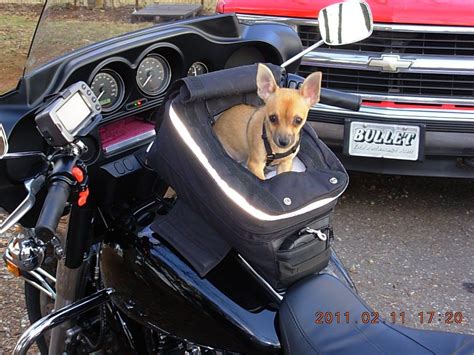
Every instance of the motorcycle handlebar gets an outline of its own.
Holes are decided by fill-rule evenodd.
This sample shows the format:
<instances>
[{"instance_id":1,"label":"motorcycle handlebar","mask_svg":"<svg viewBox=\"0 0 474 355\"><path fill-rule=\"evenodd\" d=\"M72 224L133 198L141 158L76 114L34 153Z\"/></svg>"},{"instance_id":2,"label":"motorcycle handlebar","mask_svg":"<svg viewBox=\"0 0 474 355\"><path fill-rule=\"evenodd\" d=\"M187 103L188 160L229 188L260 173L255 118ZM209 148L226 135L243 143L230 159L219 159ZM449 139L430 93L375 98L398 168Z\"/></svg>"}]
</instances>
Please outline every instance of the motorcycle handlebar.
<instances>
[{"instance_id":1,"label":"motorcycle handlebar","mask_svg":"<svg viewBox=\"0 0 474 355\"><path fill-rule=\"evenodd\" d=\"M69 197L70 191L70 185L66 181L60 180L54 180L49 187L48 192L38 219L35 229L36 236L45 241L51 239L55 235L57 227Z\"/></svg>"},{"instance_id":2,"label":"motorcycle handlebar","mask_svg":"<svg viewBox=\"0 0 474 355\"><path fill-rule=\"evenodd\" d=\"M347 109L355 111L359 111L361 105L362 99L360 96L348 93L327 89L322 88L320 96L320 103L328 105Z\"/></svg>"},{"instance_id":3,"label":"motorcycle handlebar","mask_svg":"<svg viewBox=\"0 0 474 355\"><path fill-rule=\"evenodd\" d=\"M353 94L343 92L329 89L322 88L320 95L320 103L327 105L338 107L355 111L359 111L361 104L362 100L360 96ZM287 76L287 86L291 88L299 88L302 84L304 82L304 78L298 75L289 73Z\"/></svg>"}]
</instances>

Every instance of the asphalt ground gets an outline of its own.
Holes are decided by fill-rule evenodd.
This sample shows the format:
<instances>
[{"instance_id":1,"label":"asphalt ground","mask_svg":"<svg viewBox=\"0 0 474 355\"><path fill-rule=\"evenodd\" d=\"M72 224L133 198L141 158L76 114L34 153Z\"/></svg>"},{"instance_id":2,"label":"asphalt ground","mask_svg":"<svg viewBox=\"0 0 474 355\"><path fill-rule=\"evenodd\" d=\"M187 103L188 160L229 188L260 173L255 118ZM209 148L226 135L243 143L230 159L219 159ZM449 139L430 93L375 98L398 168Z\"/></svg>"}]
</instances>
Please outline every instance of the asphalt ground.
<instances>
[{"instance_id":1,"label":"asphalt ground","mask_svg":"<svg viewBox=\"0 0 474 355\"><path fill-rule=\"evenodd\" d=\"M337 206L334 220L335 226L335 249L349 270L362 297L381 317L418 328L443 330L474 334L474 180L386 176L352 173L349 187ZM4 267L0 267L0 353L10 353L17 339L28 325L22 290L22 282L9 274ZM0 253L6 243L3 237L0 241ZM364 316L351 314L351 320ZM423 311L423 323L418 315ZM340 309L342 315L346 310Z\"/></svg>"},{"instance_id":2,"label":"asphalt ground","mask_svg":"<svg viewBox=\"0 0 474 355\"><path fill-rule=\"evenodd\" d=\"M337 206L334 220L336 236L334 246L354 280L361 296L384 318L418 328L462 332L474 335L474 180L385 176L362 174L351 174L351 181L348 189ZM418 314L423 311L423 318Z\"/></svg>"}]
</instances>

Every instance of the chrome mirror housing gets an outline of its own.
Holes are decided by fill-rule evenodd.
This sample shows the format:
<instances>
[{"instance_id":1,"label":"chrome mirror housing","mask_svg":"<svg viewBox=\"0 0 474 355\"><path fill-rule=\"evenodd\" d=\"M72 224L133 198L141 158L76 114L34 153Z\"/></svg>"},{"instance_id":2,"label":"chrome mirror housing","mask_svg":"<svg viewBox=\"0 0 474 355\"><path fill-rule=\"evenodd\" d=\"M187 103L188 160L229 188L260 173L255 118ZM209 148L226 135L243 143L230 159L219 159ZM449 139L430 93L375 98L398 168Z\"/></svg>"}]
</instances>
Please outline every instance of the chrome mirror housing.
<instances>
[{"instance_id":1,"label":"chrome mirror housing","mask_svg":"<svg viewBox=\"0 0 474 355\"><path fill-rule=\"evenodd\" d=\"M348 44L360 41L370 36L373 30L373 20L369 5L365 2L353 1L348 1L331 5L321 10L318 17L320 33L323 41L326 45L336 46Z\"/></svg>"},{"instance_id":2,"label":"chrome mirror housing","mask_svg":"<svg viewBox=\"0 0 474 355\"><path fill-rule=\"evenodd\" d=\"M8 152L8 138L4 129L3 125L0 122L0 159L2 159Z\"/></svg>"}]
</instances>

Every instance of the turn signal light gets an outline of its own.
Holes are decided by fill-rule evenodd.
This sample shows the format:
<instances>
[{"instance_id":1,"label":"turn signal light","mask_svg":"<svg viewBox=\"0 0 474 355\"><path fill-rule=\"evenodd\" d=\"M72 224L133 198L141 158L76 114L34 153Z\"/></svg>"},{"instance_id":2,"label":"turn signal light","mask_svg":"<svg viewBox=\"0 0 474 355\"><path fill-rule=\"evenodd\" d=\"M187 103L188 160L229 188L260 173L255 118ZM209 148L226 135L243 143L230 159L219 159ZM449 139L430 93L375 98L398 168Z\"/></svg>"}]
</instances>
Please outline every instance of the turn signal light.
<instances>
[{"instance_id":1,"label":"turn signal light","mask_svg":"<svg viewBox=\"0 0 474 355\"><path fill-rule=\"evenodd\" d=\"M7 260L6 261L6 267L9 272L14 276L16 277L20 277L21 276L21 272L19 268L11 262Z\"/></svg>"}]
</instances>

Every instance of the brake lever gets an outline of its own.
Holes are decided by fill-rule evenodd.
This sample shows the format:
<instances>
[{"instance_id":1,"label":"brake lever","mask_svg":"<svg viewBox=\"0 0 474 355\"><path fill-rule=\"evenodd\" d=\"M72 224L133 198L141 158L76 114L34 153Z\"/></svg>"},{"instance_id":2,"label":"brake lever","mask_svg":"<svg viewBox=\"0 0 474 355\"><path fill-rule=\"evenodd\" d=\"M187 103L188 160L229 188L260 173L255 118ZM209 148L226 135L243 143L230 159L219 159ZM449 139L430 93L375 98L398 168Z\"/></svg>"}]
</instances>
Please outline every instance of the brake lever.
<instances>
[{"instance_id":1,"label":"brake lever","mask_svg":"<svg viewBox=\"0 0 474 355\"><path fill-rule=\"evenodd\" d=\"M0 223L0 234L5 232L19 221L34 205L36 201L36 195L40 190L44 184L46 180L45 175L40 175L36 177L28 180L24 182L24 186L28 193L26 197L17 207L4 221Z\"/></svg>"}]
</instances>

